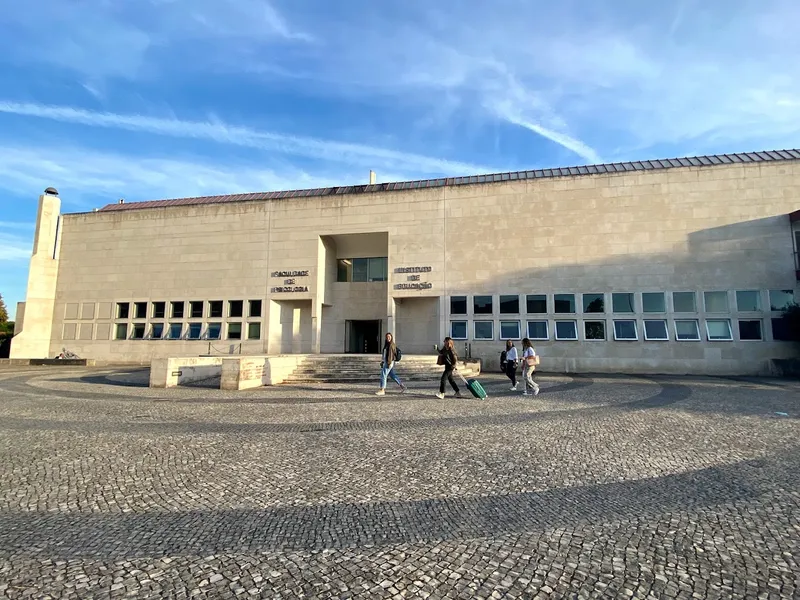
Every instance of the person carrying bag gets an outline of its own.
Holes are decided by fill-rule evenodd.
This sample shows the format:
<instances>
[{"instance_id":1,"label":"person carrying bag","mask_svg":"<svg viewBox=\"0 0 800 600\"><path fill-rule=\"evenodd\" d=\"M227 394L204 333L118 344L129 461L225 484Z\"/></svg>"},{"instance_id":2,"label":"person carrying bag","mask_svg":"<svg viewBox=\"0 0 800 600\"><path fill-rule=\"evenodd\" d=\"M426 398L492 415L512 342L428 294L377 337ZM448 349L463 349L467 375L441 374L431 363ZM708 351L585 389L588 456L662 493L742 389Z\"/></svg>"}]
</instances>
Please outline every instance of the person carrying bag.
<instances>
[{"instance_id":1,"label":"person carrying bag","mask_svg":"<svg viewBox=\"0 0 800 600\"><path fill-rule=\"evenodd\" d=\"M533 348L530 340L526 337L523 341L523 352L522 356L523 364L523 376L525 383L525 389L522 395L527 396L532 395L537 396L540 390L538 385L533 379L533 375L535 368L539 363L539 358Z\"/></svg>"}]
</instances>

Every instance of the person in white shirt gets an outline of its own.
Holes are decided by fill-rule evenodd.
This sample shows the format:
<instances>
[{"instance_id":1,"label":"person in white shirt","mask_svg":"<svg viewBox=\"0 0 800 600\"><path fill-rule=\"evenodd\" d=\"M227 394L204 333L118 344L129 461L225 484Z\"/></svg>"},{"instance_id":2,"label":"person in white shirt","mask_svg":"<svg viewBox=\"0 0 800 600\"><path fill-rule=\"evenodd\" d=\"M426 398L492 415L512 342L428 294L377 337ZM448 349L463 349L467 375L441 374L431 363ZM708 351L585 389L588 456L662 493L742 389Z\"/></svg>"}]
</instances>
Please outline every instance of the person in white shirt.
<instances>
[{"instance_id":1,"label":"person in white shirt","mask_svg":"<svg viewBox=\"0 0 800 600\"><path fill-rule=\"evenodd\" d=\"M505 373L512 383L511 391L516 391L517 387L516 372L518 360L519 360L517 350L512 341L507 339L505 353Z\"/></svg>"},{"instance_id":2,"label":"person in white shirt","mask_svg":"<svg viewBox=\"0 0 800 600\"><path fill-rule=\"evenodd\" d=\"M523 341L523 351L522 355L523 369L523 376L525 383L525 389L523 393L524 396L532 395L535 396L539 394L539 386L533 379L533 374L535 370L535 365L531 364L528 364L528 359L533 360L536 354L529 339L525 338ZM528 392L532 389L532 394Z\"/></svg>"}]
</instances>

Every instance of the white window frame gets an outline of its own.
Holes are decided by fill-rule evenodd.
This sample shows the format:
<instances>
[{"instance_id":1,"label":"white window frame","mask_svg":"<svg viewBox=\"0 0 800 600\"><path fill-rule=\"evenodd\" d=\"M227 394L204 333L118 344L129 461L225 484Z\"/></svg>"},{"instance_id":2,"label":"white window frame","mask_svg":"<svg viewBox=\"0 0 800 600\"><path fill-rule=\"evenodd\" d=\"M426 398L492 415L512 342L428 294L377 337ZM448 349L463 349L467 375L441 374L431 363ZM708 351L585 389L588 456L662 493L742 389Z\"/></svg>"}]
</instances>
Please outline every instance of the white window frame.
<instances>
[{"instance_id":1,"label":"white window frame","mask_svg":"<svg viewBox=\"0 0 800 600\"><path fill-rule=\"evenodd\" d=\"M495 341L494 321L486 319L475 319L473 322L473 340L478 341ZM476 328L478 323L489 323L491 326L491 337L477 337L477 332Z\"/></svg>"},{"instance_id":2,"label":"white window frame","mask_svg":"<svg viewBox=\"0 0 800 600\"><path fill-rule=\"evenodd\" d=\"M737 319L737 334L739 341L746 342L762 342L765 338L764 323L764 319L748 318ZM759 322L760 338L756 339L743 339L741 336L741 332L739 326L740 322Z\"/></svg>"},{"instance_id":3,"label":"white window frame","mask_svg":"<svg viewBox=\"0 0 800 600\"><path fill-rule=\"evenodd\" d=\"M127 340L131 332L130 325L128 322L115 322L114 325L114 334L113 341L122 341ZM118 329L121 325L125 327L125 337L118 337Z\"/></svg>"},{"instance_id":4,"label":"white window frame","mask_svg":"<svg viewBox=\"0 0 800 600\"><path fill-rule=\"evenodd\" d=\"M669 328L668 324L667 319L643 319L643 334L645 341L669 341ZM646 323L648 322L660 322L664 324L665 337L656 337L654 338L648 337Z\"/></svg>"},{"instance_id":5,"label":"white window frame","mask_svg":"<svg viewBox=\"0 0 800 600\"><path fill-rule=\"evenodd\" d=\"M700 331L699 326L698 319L675 319L673 323L675 336L675 340L681 342L700 342L701 340ZM692 322L695 326L695 330L697 334L697 338L687 339L681 339L678 337L677 326L678 322Z\"/></svg>"},{"instance_id":6,"label":"white window frame","mask_svg":"<svg viewBox=\"0 0 800 600\"><path fill-rule=\"evenodd\" d=\"M526 321L526 333L528 338L532 340L546 341L550 339L549 334L550 333L549 326L549 321L545 319L532 319ZM530 323L545 323L546 337L540 338L531 336L529 326Z\"/></svg>"},{"instance_id":7,"label":"white window frame","mask_svg":"<svg viewBox=\"0 0 800 600\"><path fill-rule=\"evenodd\" d=\"M577 320L573 319L555 319L554 322L554 333L556 341L579 341L579 335L577 327ZM558 332L558 323L573 323L575 332L575 337L565 338L559 337Z\"/></svg>"},{"instance_id":8,"label":"white window frame","mask_svg":"<svg viewBox=\"0 0 800 600\"><path fill-rule=\"evenodd\" d=\"M139 322L140 323L133 323L131 326L129 339L139 341L147 339L147 324ZM141 328L142 333L143 332L141 337L136 337L137 328Z\"/></svg>"},{"instance_id":9,"label":"white window frame","mask_svg":"<svg viewBox=\"0 0 800 600\"><path fill-rule=\"evenodd\" d=\"M641 296L641 300L642 314L651 314L655 315L667 313L667 298L665 292L651 291L653 292L642 292ZM644 298L645 294L650 295L660 294L662 298L664 310L662 311L646 311ZM658 320L656 319L648 319L651 320Z\"/></svg>"},{"instance_id":10,"label":"white window frame","mask_svg":"<svg viewBox=\"0 0 800 600\"><path fill-rule=\"evenodd\" d=\"M703 305L705 313L716 314L726 314L730 312L730 299L728 291L724 290L712 290L708 291L703 291ZM709 294L724 294L726 303L726 309L722 311L710 311L708 307L707 296Z\"/></svg>"},{"instance_id":11,"label":"white window frame","mask_svg":"<svg viewBox=\"0 0 800 600\"><path fill-rule=\"evenodd\" d=\"M636 319L613 319L614 341L638 341L638 325ZM618 322L633 323L634 329L634 338L624 338L618 337L617 332L616 325Z\"/></svg>"},{"instance_id":12,"label":"white window frame","mask_svg":"<svg viewBox=\"0 0 800 600\"><path fill-rule=\"evenodd\" d=\"M519 320L500 320L499 325L499 332L501 340L518 340L522 339L521 334L521 324ZM503 323L515 323L517 327L517 336L507 337L503 336L502 331Z\"/></svg>"},{"instance_id":13,"label":"white window frame","mask_svg":"<svg viewBox=\"0 0 800 600\"><path fill-rule=\"evenodd\" d=\"M763 304L760 290L751 290L735 290L736 311L742 313L748 313L753 314L762 312L763 308ZM757 300L757 306L755 310L743 310L739 305L739 293L755 293ZM753 319L743 319L746 320L755 320ZM763 337L763 331L762 334Z\"/></svg>"},{"instance_id":14,"label":"white window frame","mask_svg":"<svg viewBox=\"0 0 800 600\"><path fill-rule=\"evenodd\" d=\"M583 340L589 342L603 342L608 341L607 320L605 319L587 319L582 321L583 327ZM591 323L603 323L603 338L599 339L591 339L587 337L586 332L586 326Z\"/></svg>"},{"instance_id":15,"label":"white window frame","mask_svg":"<svg viewBox=\"0 0 800 600\"><path fill-rule=\"evenodd\" d=\"M451 338L454 340L468 340L469 336L469 321L465 319L450 320L450 329L449 333ZM453 332L453 323L463 323L465 326L465 337L456 337Z\"/></svg>"},{"instance_id":16,"label":"white window frame","mask_svg":"<svg viewBox=\"0 0 800 600\"><path fill-rule=\"evenodd\" d=\"M707 336L707 340L713 342L718 342L733 341L733 334L731 322L731 319L725 318L714 318L705 320L705 325ZM709 322L723 322L727 325L729 337L725 338L712 338L708 326Z\"/></svg>"}]
</instances>

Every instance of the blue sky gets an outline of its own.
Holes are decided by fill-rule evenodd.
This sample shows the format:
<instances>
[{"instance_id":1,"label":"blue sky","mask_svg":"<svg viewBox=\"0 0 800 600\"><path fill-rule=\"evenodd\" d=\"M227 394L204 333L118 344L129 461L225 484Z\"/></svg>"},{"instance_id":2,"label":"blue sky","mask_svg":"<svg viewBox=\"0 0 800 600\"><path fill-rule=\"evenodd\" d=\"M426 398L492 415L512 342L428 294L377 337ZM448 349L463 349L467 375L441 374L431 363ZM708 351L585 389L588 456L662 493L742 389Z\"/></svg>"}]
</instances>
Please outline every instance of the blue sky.
<instances>
[{"instance_id":1,"label":"blue sky","mask_svg":"<svg viewBox=\"0 0 800 600\"><path fill-rule=\"evenodd\" d=\"M383 181L638 159L794 147L800 147L800 4L794 0L681 0L657 3L632 0L340 0L31 0L8 4L0 19L0 288L12 313L24 294L38 195L49 185L60 190L63 212L85 211L122 198L130 201L209 194L365 183L372 168Z\"/></svg>"}]
</instances>

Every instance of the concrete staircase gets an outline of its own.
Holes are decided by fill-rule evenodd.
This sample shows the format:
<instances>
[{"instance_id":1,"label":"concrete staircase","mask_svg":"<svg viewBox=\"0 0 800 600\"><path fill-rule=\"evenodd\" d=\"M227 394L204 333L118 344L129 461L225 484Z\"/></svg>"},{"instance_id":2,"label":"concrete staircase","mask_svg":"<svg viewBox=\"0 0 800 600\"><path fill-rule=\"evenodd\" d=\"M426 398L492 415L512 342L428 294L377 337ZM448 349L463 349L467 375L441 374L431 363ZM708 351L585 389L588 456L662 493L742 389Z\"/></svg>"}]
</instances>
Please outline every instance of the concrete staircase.
<instances>
[{"instance_id":1,"label":"concrete staircase","mask_svg":"<svg viewBox=\"0 0 800 600\"><path fill-rule=\"evenodd\" d=\"M309 356L298 367L283 383L288 384L324 382L333 383L347 383L378 382L380 374L380 357L376 355L348 354L340 355L322 354ZM437 355L403 355L402 360L396 364L396 372L402 381L432 381L440 378L443 367L437 365ZM459 362L459 370L465 377L476 376L480 371L480 363L476 361Z\"/></svg>"}]
</instances>

